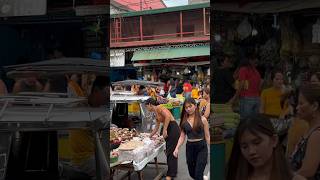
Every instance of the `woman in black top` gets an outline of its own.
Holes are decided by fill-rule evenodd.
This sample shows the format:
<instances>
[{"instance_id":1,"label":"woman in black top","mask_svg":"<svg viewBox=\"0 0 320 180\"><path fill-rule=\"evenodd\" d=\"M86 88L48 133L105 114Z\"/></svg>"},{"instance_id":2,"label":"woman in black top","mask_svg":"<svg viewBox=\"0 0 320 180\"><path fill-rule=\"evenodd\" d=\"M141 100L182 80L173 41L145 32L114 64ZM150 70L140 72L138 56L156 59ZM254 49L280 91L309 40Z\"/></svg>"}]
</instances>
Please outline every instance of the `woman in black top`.
<instances>
[{"instance_id":1,"label":"woman in black top","mask_svg":"<svg viewBox=\"0 0 320 180\"><path fill-rule=\"evenodd\" d=\"M303 86L300 90L299 96L299 100L297 108L297 113L300 118L308 122L309 126L308 130L299 143L296 148L291 158L291 164L293 169L296 173L309 179L320 180L320 153L319 155L320 148L319 143L320 145L320 85L312 83Z\"/></svg>"},{"instance_id":2,"label":"woman in black top","mask_svg":"<svg viewBox=\"0 0 320 180\"><path fill-rule=\"evenodd\" d=\"M174 156L178 158L178 152L180 147L184 142L187 136L186 152L188 169L191 177L196 180L203 180L203 175L207 162L208 154L208 150L207 145L210 144L210 138L208 121L205 117L201 117L199 109L195 100L191 98L187 98L184 102L180 125L181 132L179 140L174 152Z\"/></svg>"}]
</instances>

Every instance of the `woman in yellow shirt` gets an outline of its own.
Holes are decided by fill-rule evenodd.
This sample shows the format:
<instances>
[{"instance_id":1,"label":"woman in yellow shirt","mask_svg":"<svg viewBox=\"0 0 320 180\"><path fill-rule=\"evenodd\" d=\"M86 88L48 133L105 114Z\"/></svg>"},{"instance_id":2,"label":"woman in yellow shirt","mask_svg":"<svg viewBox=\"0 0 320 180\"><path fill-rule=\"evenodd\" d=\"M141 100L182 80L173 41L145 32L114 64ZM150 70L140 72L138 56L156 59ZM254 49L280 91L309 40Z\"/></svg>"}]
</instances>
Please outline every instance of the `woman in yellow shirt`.
<instances>
[{"instance_id":1,"label":"woman in yellow shirt","mask_svg":"<svg viewBox=\"0 0 320 180\"><path fill-rule=\"evenodd\" d=\"M199 97L199 86L197 83L195 87L194 86L191 93L191 97L194 99L199 99L200 95Z\"/></svg>"},{"instance_id":2,"label":"woman in yellow shirt","mask_svg":"<svg viewBox=\"0 0 320 180\"><path fill-rule=\"evenodd\" d=\"M271 78L273 85L271 88L264 89L261 94L261 98L260 113L263 114L270 116L279 117L283 111L283 109L281 106L281 96L283 95L284 91L284 79L283 75L281 71L275 71L271 74Z\"/></svg>"}]
</instances>

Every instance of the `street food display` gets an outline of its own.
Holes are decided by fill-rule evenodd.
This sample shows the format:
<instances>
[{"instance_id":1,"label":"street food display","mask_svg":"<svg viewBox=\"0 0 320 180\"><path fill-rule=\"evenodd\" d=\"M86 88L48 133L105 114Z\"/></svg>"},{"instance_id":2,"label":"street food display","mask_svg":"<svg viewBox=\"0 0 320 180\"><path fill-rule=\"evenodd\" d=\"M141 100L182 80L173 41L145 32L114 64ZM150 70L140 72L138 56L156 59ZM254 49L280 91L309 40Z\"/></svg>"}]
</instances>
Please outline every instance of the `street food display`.
<instances>
[{"instance_id":1,"label":"street food display","mask_svg":"<svg viewBox=\"0 0 320 180\"><path fill-rule=\"evenodd\" d=\"M110 158L115 162L121 163L128 162L128 163L133 162L138 163L142 161L147 157L154 153L157 149L159 147L165 143L165 142L162 136L156 135L151 138L149 133L138 133L135 129L131 130L124 128L110 128L110 140L111 144L118 144L119 146L110 152Z\"/></svg>"}]
</instances>

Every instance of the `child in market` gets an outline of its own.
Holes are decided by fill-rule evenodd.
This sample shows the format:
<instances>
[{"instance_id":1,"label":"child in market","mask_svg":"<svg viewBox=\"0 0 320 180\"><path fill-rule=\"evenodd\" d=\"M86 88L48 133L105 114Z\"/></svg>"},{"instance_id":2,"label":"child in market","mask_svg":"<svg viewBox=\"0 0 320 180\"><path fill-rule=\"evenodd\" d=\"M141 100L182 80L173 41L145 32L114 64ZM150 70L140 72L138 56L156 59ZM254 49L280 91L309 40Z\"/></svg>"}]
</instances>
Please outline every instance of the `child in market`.
<instances>
[{"instance_id":1,"label":"child in market","mask_svg":"<svg viewBox=\"0 0 320 180\"><path fill-rule=\"evenodd\" d=\"M184 144L187 135L186 156L189 173L192 178L196 180L203 180L204 171L207 163L208 155L208 149L207 145L210 144L210 140L209 125L207 119L203 116L201 117L199 109L195 100L191 98L187 98L184 103L181 118L180 124L181 134L177 145L173 153L176 158L178 157L179 148Z\"/></svg>"},{"instance_id":2,"label":"child in market","mask_svg":"<svg viewBox=\"0 0 320 180\"><path fill-rule=\"evenodd\" d=\"M289 164L284 155L284 153L279 143L278 137L274 128L270 120L266 116L260 115L254 115L242 120L238 127L234 138L234 142L231 157L229 163L227 176L227 180L258 180L262 179L269 180L299 180L306 179L298 175L294 175L290 169Z\"/></svg>"}]
</instances>

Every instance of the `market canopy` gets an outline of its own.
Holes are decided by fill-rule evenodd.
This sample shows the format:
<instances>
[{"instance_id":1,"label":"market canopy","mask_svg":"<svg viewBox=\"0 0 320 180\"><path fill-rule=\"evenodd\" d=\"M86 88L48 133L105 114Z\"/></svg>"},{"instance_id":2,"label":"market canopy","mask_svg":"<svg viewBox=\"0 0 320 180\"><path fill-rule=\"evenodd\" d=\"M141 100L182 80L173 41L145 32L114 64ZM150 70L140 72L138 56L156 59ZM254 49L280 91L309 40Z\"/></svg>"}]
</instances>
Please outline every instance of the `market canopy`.
<instances>
[{"instance_id":1,"label":"market canopy","mask_svg":"<svg viewBox=\"0 0 320 180\"><path fill-rule=\"evenodd\" d=\"M207 45L205 46L185 47L172 47L156 49L146 50L141 50L135 51L131 60L133 61L150 60L155 60L170 59L174 59L188 57L207 56L211 55L210 54L210 47L211 46Z\"/></svg>"},{"instance_id":2,"label":"market canopy","mask_svg":"<svg viewBox=\"0 0 320 180\"><path fill-rule=\"evenodd\" d=\"M277 13L294 11L307 9L318 8L320 7L320 1L318 0L303 0L305 1L298 0L294 0L272 1L254 1L246 3L242 5L239 4L238 1L225 3L225 2L221 0L219 1L214 1L212 4L213 10L220 11L234 12L245 13Z\"/></svg>"}]
</instances>

